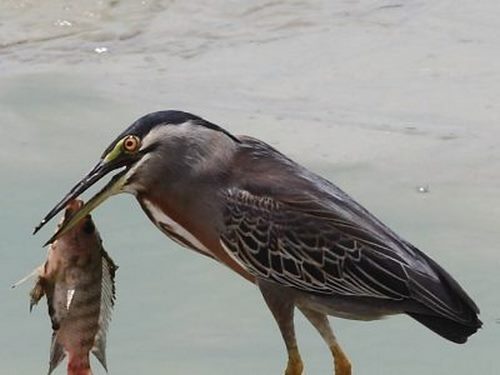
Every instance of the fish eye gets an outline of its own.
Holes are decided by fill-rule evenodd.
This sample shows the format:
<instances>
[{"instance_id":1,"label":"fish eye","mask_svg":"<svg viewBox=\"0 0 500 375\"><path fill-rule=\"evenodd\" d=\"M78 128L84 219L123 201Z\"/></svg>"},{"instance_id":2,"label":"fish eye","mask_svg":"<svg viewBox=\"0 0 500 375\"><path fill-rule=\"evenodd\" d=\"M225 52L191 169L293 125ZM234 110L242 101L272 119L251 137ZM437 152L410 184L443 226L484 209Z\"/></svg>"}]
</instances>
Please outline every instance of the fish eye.
<instances>
[{"instance_id":1,"label":"fish eye","mask_svg":"<svg viewBox=\"0 0 500 375\"><path fill-rule=\"evenodd\" d=\"M128 135L130 136L125 137L123 141L123 148L125 152L130 153L134 153L138 151L141 145L141 141L140 140L137 136L133 135Z\"/></svg>"}]
</instances>

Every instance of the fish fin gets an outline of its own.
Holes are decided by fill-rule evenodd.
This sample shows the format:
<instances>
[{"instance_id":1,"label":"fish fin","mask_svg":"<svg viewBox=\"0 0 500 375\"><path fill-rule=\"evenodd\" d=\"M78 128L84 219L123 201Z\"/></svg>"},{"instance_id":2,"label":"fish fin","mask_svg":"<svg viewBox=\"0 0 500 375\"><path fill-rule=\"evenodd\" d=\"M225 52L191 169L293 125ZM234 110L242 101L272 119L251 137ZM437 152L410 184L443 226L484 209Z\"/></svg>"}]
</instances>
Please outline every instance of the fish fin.
<instances>
[{"instance_id":1,"label":"fish fin","mask_svg":"<svg viewBox=\"0 0 500 375\"><path fill-rule=\"evenodd\" d=\"M98 360L106 371L107 373L106 355L105 351L106 343L106 335L111 317L112 308L113 308L116 296L115 291L115 274L118 267L104 249L104 248L101 249L102 263L102 274L101 297L101 306L99 320L99 330L96 336L94 345L92 349L92 353Z\"/></svg>"},{"instance_id":2,"label":"fish fin","mask_svg":"<svg viewBox=\"0 0 500 375\"><path fill-rule=\"evenodd\" d=\"M92 353L102 365L106 372L108 372L108 370L106 360L106 354L105 350L106 344L106 338L107 337L103 336L102 337L98 334L96 337L94 345L91 351Z\"/></svg>"},{"instance_id":3,"label":"fish fin","mask_svg":"<svg viewBox=\"0 0 500 375\"><path fill-rule=\"evenodd\" d=\"M15 288L26 282L31 279L38 276L38 278L34 286L30 292L30 313L33 308L40 300L46 293L44 286L45 286L45 278L41 275L44 275L44 271L46 263L42 265L37 267L30 273L12 285L11 288Z\"/></svg>"},{"instance_id":4,"label":"fish fin","mask_svg":"<svg viewBox=\"0 0 500 375\"><path fill-rule=\"evenodd\" d=\"M54 332L52 336L51 348L50 353L50 358L48 375L50 375L66 356L63 346L57 341L57 332Z\"/></svg>"},{"instance_id":5,"label":"fish fin","mask_svg":"<svg viewBox=\"0 0 500 375\"><path fill-rule=\"evenodd\" d=\"M114 279L116 271L119 267L117 266L109 255L105 250L105 249L101 247L101 257L102 255L104 261L106 261L106 266L109 270L110 275L113 282L114 284Z\"/></svg>"},{"instance_id":6,"label":"fish fin","mask_svg":"<svg viewBox=\"0 0 500 375\"><path fill-rule=\"evenodd\" d=\"M67 310L61 309L56 309L55 304L56 304L55 297L55 292L56 286L52 283L48 283L45 285L45 289L47 300L48 310L49 316L52 324L52 328L55 332L59 329L61 321L67 316Z\"/></svg>"},{"instance_id":7,"label":"fish fin","mask_svg":"<svg viewBox=\"0 0 500 375\"><path fill-rule=\"evenodd\" d=\"M35 285L30 292L30 312L32 312L33 307L38 304L38 303L41 299L46 293L45 286L45 280L43 277L39 277Z\"/></svg>"},{"instance_id":8,"label":"fish fin","mask_svg":"<svg viewBox=\"0 0 500 375\"><path fill-rule=\"evenodd\" d=\"M27 275L12 285L11 288L15 288L34 277L41 275L43 271L43 267L45 267L43 265L37 267L31 272Z\"/></svg>"}]
</instances>

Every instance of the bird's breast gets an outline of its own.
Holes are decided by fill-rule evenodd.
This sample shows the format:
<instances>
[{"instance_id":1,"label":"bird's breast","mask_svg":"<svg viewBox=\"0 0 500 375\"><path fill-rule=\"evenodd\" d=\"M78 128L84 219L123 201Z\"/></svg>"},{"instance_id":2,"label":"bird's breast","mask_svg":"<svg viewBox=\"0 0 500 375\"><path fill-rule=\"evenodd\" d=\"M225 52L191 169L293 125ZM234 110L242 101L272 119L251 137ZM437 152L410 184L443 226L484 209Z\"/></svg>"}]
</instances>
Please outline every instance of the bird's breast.
<instances>
[{"instance_id":1,"label":"bird's breast","mask_svg":"<svg viewBox=\"0 0 500 375\"><path fill-rule=\"evenodd\" d=\"M205 245L200 241L188 230L168 215L158 206L148 200L144 199L140 201L142 207L148 216L160 230L166 234L170 238L182 246L199 251L212 257L211 253Z\"/></svg>"},{"instance_id":2,"label":"bird's breast","mask_svg":"<svg viewBox=\"0 0 500 375\"><path fill-rule=\"evenodd\" d=\"M223 247L218 235L214 236L208 236L201 241L194 233L198 233L195 228L191 230L184 225L179 224L182 222L185 223L186 218L180 216L180 220L176 220L175 211L173 215L168 213L168 207L164 208L159 204L155 204L153 200L147 199L143 196L137 196L138 200L146 214L155 225L170 238L184 247L192 249L210 257L227 266L251 282L255 282L254 277L243 267L231 257Z\"/></svg>"}]
</instances>

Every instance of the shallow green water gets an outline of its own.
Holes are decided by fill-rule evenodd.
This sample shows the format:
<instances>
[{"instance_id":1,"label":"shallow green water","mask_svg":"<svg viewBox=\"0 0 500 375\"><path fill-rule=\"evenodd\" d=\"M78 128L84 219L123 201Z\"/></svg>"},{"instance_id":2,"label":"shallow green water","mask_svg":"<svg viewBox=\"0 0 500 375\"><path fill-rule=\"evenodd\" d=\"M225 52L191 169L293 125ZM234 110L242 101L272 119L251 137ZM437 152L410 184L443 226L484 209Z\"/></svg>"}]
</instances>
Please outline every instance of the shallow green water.
<instances>
[{"instance_id":1,"label":"shallow green water","mask_svg":"<svg viewBox=\"0 0 500 375\"><path fill-rule=\"evenodd\" d=\"M456 277L479 304L484 328L463 347L448 343L405 316L369 323L332 319L337 334L355 365L355 374L498 374L496 359L500 349L500 258L498 247L500 216L499 93L497 2L474 3L448 1L411 3L358 1L341 3L302 1L215 2L121 1L8 1L0 3L0 242L0 348L0 374L38 374L46 371L51 329L44 305L28 314L28 284L12 291L8 286L43 261L46 252L40 246L52 233L51 227L32 237L32 227L94 163L112 138L140 115L157 109L176 108L194 112L238 134L244 133L262 138L343 188L403 236L437 260ZM279 374L286 360L280 336L256 289L223 267L176 246L152 226L131 196L114 197L94 214L106 247L120 268L117 277L118 299L109 334L108 359L111 374ZM299 341L308 374L330 374L330 355L312 328L297 315ZM429 193L418 193L418 186L428 186ZM105 373L97 364L95 374Z\"/></svg>"}]
</instances>

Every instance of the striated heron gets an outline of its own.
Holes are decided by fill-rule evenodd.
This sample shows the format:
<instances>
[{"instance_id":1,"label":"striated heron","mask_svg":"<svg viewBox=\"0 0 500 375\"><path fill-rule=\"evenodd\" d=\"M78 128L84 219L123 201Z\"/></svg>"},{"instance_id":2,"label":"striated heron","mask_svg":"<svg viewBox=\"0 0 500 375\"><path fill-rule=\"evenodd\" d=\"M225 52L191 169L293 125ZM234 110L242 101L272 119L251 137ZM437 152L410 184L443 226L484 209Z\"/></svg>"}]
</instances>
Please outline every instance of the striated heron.
<instances>
[{"instance_id":1,"label":"striated heron","mask_svg":"<svg viewBox=\"0 0 500 375\"><path fill-rule=\"evenodd\" d=\"M405 313L443 337L457 343L463 343L481 327L477 306L453 278L433 260L396 234L336 186L294 162L264 142L247 136L235 136L218 126L192 114L179 111L161 111L148 114L135 122L114 140L104 152L96 166L50 211L35 230L39 229L74 199L108 173L119 170L105 187L88 201L47 243L54 241L109 197L122 192L134 194L146 214L159 229L176 242L224 264L258 286L281 331L289 355L285 375L302 374L303 366L295 336L293 317L296 306L318 331L331 350L337 375L351 374L351 365L330 327L327 315L359 320L371 320L394 314Z\"/></svg>"}]
</instances>

